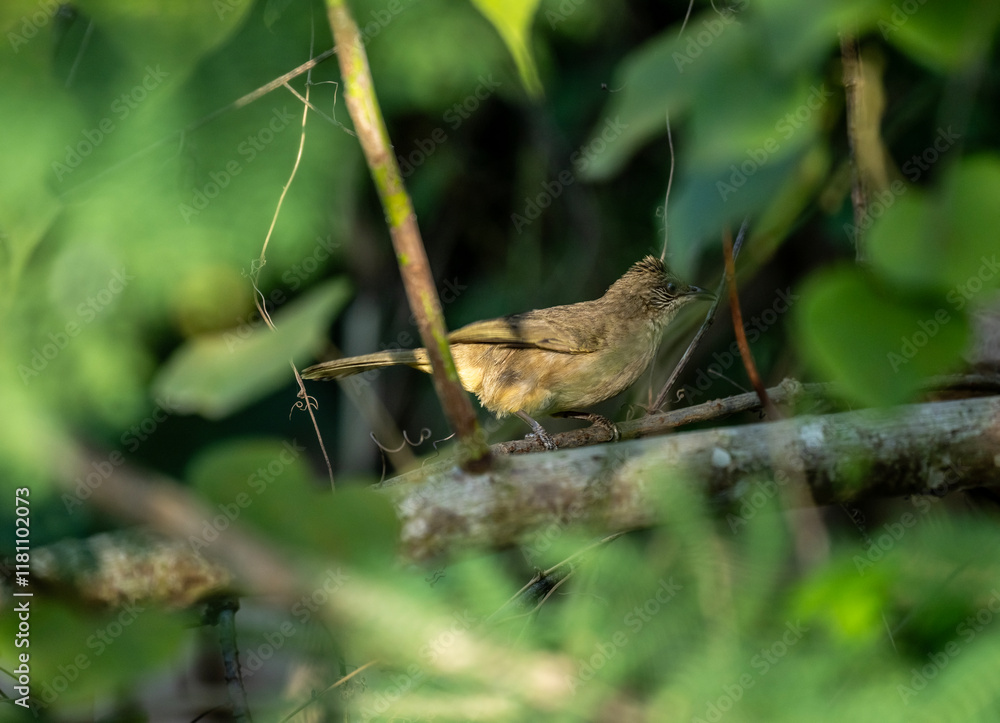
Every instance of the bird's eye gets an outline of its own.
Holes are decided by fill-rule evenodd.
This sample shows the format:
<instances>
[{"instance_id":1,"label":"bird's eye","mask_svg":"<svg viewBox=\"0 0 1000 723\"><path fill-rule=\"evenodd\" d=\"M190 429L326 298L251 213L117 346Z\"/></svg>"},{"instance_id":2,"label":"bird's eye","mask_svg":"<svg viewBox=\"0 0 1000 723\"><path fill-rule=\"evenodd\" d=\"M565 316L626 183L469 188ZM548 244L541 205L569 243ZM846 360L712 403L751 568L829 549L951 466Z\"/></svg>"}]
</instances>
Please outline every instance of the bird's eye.
<instances>
[{"instance_id":1,"label":"bird's eye","mask_svg":"<svg viewBox=\"0 0 1000 723\"><path fill-rule=\"evenodd\" d=\"M666 286L666 290L668 294L672 295L676 295L677 289L677 285L673 282L669 282Z\"/></svg>"}]
</instances>

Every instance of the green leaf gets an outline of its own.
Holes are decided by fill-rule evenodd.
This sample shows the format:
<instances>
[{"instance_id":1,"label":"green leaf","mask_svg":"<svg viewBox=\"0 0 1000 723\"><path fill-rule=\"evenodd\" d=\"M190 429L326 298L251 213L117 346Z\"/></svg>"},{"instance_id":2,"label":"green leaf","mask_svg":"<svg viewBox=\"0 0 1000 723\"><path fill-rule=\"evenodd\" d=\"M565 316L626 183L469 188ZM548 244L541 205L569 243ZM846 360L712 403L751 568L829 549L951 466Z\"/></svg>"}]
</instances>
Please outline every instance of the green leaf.
<instances>
[{"instance_id":1,"label":"green leaf","mask_svg":"<svg viewBox=\"0 0 1000 723\"><path fill-rule=\"evenodd\" d=\"M824 376L843 385L843 391L850 400L869 406L892 405L910 400L926 376L951 370L959 363L968 335L967 320L940 296L923 296L909 300L901 299L895 291L884 289L877 279L854 268L845 267L816 274L802 291L797 317L800 345L805 358Z\"/></svg>"},{"instance_id":2,"label":"green leaf","mask_svg":"<svg viewBox=\"0 0 1000 723\"><path fill-rule=\"evenodd\" d=\"M263 18L265 26L270 29L276 23L292 4L293 0L267 0L263 14Z\"/></svg>"},{"instance_id":3,"label":"green leaf","mask_svg":"<svg viewBox=\"0 0 1000 723\"><path fill-rule=\"evenodd\" d=\"M915 61L937 70L954 70L975 61L976 57L986 51L1000 18L1000 7L995 3L961 1L945 3L926 2L926 0L908 0L885 6L876 24L882 38L894 44Z\"/></svg>"},{"instance_id":4,"label":"green leaf","mask_svg":"<svg viewBox=\"0 0 1000 723\"><path fill-rule=\"evenodd\" d=\"M238 28L254 4L249 2L204 2L200 0L185 0L164 4L136 3L121 3L114 0L82 0L79 4L81 10L119 47L135 66L141 68L149 64L162 64L162 72L168 76L168 83L180 83L202 58L226 41Z\"/></svg>"},{"instance_id":5,"label":"green leaf","mask_svg":"<svg viewBox=\"0 0 1000 723\"><path fill-rule=\"evenodd\" d=\"M837 32L846 21L861 29L874 23L873 0L827 1L803 5L785 0L767 0L743 12L711 10L691 19L682 35L668 30L626 59L614 84L622 90L613 96L603 117L616 119L626 130L590 163L585 176L596 180L616 173L643 143L666 132L666 113L676 128L687 119L681 158L697 171L740 164L763 149L773 162L800 152L838 111L842 91L821 74L822 65L838 42ZM596 143L604 122L602 118L594 135Z\"/></svg>"},{"instance_id":6,"label":"green leaf","mask_svg":"<svg viewBox=\"0 0 1000 723\"><path fill-rule=\"evenodd\" d=\"M224 332L199 336L190 340L167 361L154 383L155 392L175 400L180 411L199 413L208 418L223 417L256 400L287 382L290 377L289 359L299 363L313 355L322 343L331 320L349 298L348 283L338 279L319 286L291 304L287 309L273 317L276 331L272 332L262 323L254 327L248 324Z\"/></svg>"},{"instance_id":7,"label":"green leaf","mask_svg":"<svg viewBox=\"0 0 1000 723\"><path fill-rule=\"evenodd\" d=\"M928 233L927 227L932 216L930 202L920 190L903 185L899 180L880 197L876 192L869 207L869 216L879 215L867 239L872 267L886 277L899 285L919 288L938 287L942 285L942 271L946 242L943 235L937 232ZM864 233L864 222L858 232ZM893 188L900 189L900 193L894 193Z\"/></svg>"},{"instance_id":8,"label":"green leaf","mask_svg":"<svg viewBox=\"0 0 1000 723\"><path fill-rule=\"evenodd\" d=\"M53 597L38 597L30 598L30 646L16 650L5 649L15 641L18 617L10 612L0 621L5 659L13 662L22 651L29 654L31 693L47 706L68 710L69 704L118 690L133 689L137 681L174 656L180 646L190 635L190 621L177 614L169 614L144 604L128 603L112 611L97 613L88 611L77 603L72 608Z\"/></svg>"},{"instance_id":9,"label":"green leaf","mask_svg":"<svg viewBox=\"0 0 1000 723\"><path fill-rule=\"evenodd\" d=\"M683 36L666 32L625 60L618 84L623 90L613 96L605 115L620 124L624 131L589 163L585 176L598 180L616 172L641 144L666 131L665 117L668 112L674 125L690 116L682 160L697 171L739 165L760 156L773 163L802 151L817 133L826 117L837 108L828 101L839 97L837 91L818 75L820 64L835 36L827 29L810 44L797 50L795 63L777 55L776 46L786 53L786 43L777 41L776 35L793 32L763 15L743 14L708 12L691 20Z\"/></svg>"},{"instance_id":10,"label":"green leaf","mask_svg":"<svg viewBox=\"0 0 1000 723\"><path fill-rule=\"evenodd\" d=\"M734 233L746 216L762 218L758 231L772 232L779 223L786 227L812 197L810 193L821 179L828 163L818 143L799 153L783 157L766 158L761 164L746 156L743 163L701 168L684 174L669 205L669 250L672 268L683 276L694 276L701 252L707 248L718 249L721 230L728 226ZM747 253L763 253L764 247L747 248ZM763 209L771 211L764 219Z\"/></svg>"},{"instance_id":11,"label":"green leaf","mask_svg":"<svg viewBox=\"0 0 1000 723\"><path fill-rule=\"evenodd\" d=\"M884 615L892 584L898 576L898 561L883 560L884 552L879 548L874 548L878 558L863 549L853 553L853 560L845 556L819 571L796 592L793 608L796 614L823 627L841 643L864 644L884 634Z\"/></svg>"},{"instance_id":12,"label":"green leaf","mask_svg":"<svg viewBox=\"0 0 1000 723\"><path fill-rule=\"evenodd\" d=\"M500 34L515 60L524 87L531 96L537 98L542 96L543 90L530 46L532 23L539 0L472 0L473 5L491 22Z\"/></svg>"},{"instance_id":13,"label":"green leaf","mask_svg":"<svg viewBox=\"0 0 1000 723\"><path fill-rule=\"evenodd\" d=\"M986 291L1000 287L1000 265L997 261L995 236L1000 220L1000 158L988 154L963 159L947 174L942 189L928 196L897 181L887 190L873 197L869 212L880 216L868 238L873 267L897 284L919 289L934 288L945 295L950 305L959 310Z\"/></svg>"},{"instance_id":14,"label":"green leaf","mask_svg":"<svg viewBox=\"0 0 1000 723\"><path fill-rule=\"evenodd\" d=\"M966 300L973 298L983 290L1000 288L1000 267L997 263L997 230L1000 226L1000 155L979 155L965 158L953 168L946 180L946 219L948 238L946 263L952 288Z\"/></svg>"},{"instance_id":15,"label":"green leaf","mask_svg":"<svg viewBox=\"0 0 1000 723\"><path fill-rule=\"evenodd\" d=\"M296 440L286 441L259 439L233 442L212 447L192 464L189 476L194 486L212 502L210 518L199 523L201 542L210 547L218 532L238 521L260 530L284 546L294 546L325 558L334 557L341 561L386 563L395 557L399 530L396 516L387 496L367 489L346 488L331 494L328 483L319 485L303 455L305 450Z\"/></svg>"}]
</instances>

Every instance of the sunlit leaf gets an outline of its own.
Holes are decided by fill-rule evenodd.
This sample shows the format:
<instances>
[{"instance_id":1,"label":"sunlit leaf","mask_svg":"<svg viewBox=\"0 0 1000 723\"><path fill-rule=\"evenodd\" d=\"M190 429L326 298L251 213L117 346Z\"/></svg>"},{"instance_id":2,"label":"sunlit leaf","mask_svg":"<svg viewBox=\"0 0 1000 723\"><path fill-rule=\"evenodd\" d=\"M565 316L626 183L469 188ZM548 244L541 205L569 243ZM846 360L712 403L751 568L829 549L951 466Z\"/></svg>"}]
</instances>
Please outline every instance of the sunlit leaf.
<instances>
[{"instance_id":1,"label":"sunlit leaf","mask_svg":"<svg viewBox=\"0 0 1000 723\"><path fill-rule=\"evenodd\" d=\"M342 280L334 280L318 287L272 318L277 330L273 332L262 323L248 323L225 332L194 337L178 350L164 366L154 384L155 392L176 400L178 409L214 418L225 416L268 393L290 379L289 359L302 363L320 348L331 320L348 299L348 285Z\"/></svg>"},{"instance_id":2,"label":"sunlit leaf","mask_svg":"<svg viewBox=\"0 0 1000 723\"><path fill-rule=\"evenodd\" d=\"M472 0L473 3L496 28L508 47L515 60L523 83L529 94L536 97L541 96L543 91L531 50L531 27L539 0Z\"/></svg>"}]
</instances>

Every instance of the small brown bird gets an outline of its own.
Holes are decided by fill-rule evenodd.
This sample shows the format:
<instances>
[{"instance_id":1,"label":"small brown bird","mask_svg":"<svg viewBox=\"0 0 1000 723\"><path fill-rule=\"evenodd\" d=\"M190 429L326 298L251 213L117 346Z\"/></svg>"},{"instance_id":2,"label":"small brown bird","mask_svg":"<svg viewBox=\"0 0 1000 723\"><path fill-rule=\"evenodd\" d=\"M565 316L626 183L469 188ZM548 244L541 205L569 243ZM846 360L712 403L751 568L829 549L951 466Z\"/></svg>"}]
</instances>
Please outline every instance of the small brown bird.
<instances>
[{"instance_id":1,"label":"small brown bird","mask_svg":"<svg viewBox=\"0 0 1000 723\"><path fill-rule=\"evenodd\" d=\"M653 359L663 329L683 306L699 298L714 298L709 291L679 281L658 258L648 256L635 264L597 300L534 310L470 324L449 333L450 347L463 388L476 394L481 404L500 418L513 412L527 423L547 448L554 448L551 438L532 416L544 414L583 418L611 426L605 419L579 411L623 392L641 376ZM385 366L406 365L429 373L431 368L425 348L392 350L324 362L305 369L304 379L338 378Z\"/></svg>"}]
</instances>

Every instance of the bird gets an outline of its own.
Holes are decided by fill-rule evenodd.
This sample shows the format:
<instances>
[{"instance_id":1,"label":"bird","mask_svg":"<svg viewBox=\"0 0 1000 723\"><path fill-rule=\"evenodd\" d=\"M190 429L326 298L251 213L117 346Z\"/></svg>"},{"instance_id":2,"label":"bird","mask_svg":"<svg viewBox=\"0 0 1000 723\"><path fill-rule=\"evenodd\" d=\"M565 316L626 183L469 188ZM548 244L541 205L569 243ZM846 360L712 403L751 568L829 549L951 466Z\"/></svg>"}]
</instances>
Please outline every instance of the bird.
<instances>
[{"instance_id":1,"label":"bird","mask_svg":"<svg viewBox=\"0 0 1000 723\"><path fill-rule=\"evenodd\" d=\"M644 373L654 358L663 330L683 307L698 299L714 299L714 293L680 281L660 258L647 256L633 265L598 299L528 311L472 323L449 333L448 340L463 389L476 395L481 405L499 418L513 414L524 420L547 449L556 448L551 437L534 416L547 415L585 419L610 428L617 439L617 428L604 418L582 411L626 390ZM334 379L384 367L404 365L429 373L431 368L426 348L388 350L332 360L311 366L302 373L304 379Z\"/></svg>"}]
</instances>

